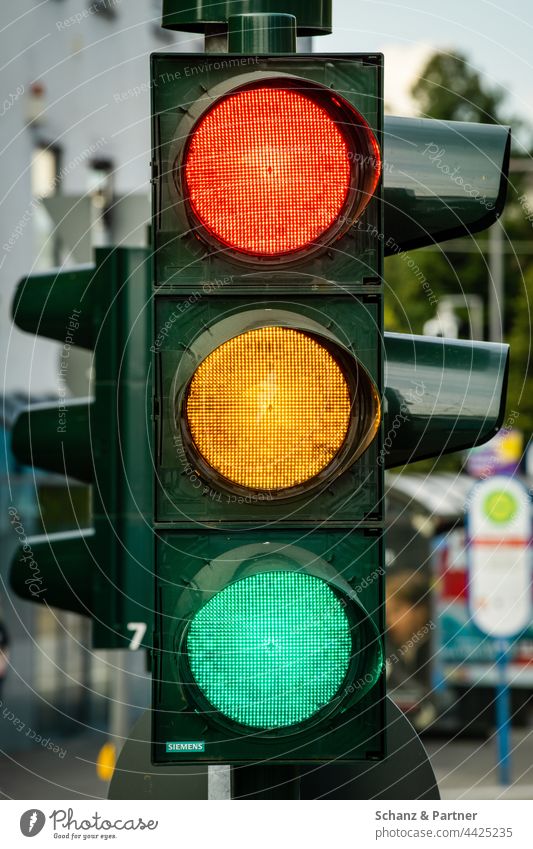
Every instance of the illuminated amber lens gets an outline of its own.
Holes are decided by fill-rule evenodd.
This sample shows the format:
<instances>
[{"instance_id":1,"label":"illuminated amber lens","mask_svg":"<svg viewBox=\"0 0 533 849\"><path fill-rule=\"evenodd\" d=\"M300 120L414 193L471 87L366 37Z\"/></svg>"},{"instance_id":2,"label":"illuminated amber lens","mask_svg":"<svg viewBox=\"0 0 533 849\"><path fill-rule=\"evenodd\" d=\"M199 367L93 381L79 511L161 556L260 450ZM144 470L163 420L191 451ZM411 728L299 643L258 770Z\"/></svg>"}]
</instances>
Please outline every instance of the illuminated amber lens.
<instances>
[{"instance_id":1,"label":"illuminated amber lens","mask_svg":"<svg viewBox=\"0 0 533 849\"><path fill-rule=\"evenodd\" d=\"M200 364L191 381L186 402L186 416L190 432L198 451L212 468L231 481L244 487L261 490L275 490L289 488L313 478L331 462L342 445L347 433L350 417L350 394L344 374L333 356L310 335L287 328L270 326L245 333L230 340L216 349Z\"/></svg>"}]
</instances>

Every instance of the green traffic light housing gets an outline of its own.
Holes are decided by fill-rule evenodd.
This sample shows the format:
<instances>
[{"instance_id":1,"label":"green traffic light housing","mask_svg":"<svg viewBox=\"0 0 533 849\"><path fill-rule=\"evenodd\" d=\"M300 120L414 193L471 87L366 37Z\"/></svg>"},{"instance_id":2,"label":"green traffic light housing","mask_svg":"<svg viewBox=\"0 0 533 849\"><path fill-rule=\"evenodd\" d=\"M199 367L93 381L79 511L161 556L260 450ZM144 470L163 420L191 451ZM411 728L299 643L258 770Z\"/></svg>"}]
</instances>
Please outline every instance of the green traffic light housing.
<instances>
[{"instance_id":1,"label":"green traffic light housing","mask_svg":"<svg viewBox=\"0 0 533 849\"><path fill-rule=\"evenodd\" d=\"M338 292L340 284L347 293L378 285L382 275L382 258L380 206L383 119L382 112L382 57L378 54L317 56L283 55L217 56L213 55L157 54L152 57L153 205L154 281L157 286L187 292L213 286L214 281L222 279L225 293L261 291L268 281L269 292ZM249 156L244 148L249 137L258 139L265 159Z\"/></svg>"},{"instance_id":2,"label":"green traffic light housing","mask_svg":"<svg viewBox=\"0 0 533 849\"><path fill-rule=\"evenodd\" d=\"M154 683L153 760L162 764L188 758L186 752L176 753L171 741L202 740L204 751L194 755L195 762L220 763L268 758L287 762L331 759L336 755L347 759L377 757L382 752L383 666L381 588L381 539L373 531L347 533L318 530L296 544L293 530L254 531L242 529L222 533L185 531L161 533L156 552L158 579L155 644L158 663ZM199 556L206 564L199 568Z\"/></svg>"},{"instance_id":3,"label":"green traffic light housing","mask_svg":"<svg viewBox=\"0 0 533 849\"><path fill-rule=\"evenodd\" d=\"M384 122L384 255L394 255L399 252L430 245L483 230L497 221L503 210L506 198L511 141L511 132L509 126L386 116Z\"/></svg>"},{"instance_id":4,"label":"green traffic light housing","mask_svg":"<svg viewBox=\"0 0 533 849\"><path fill-rule=\"evenodd\" d=\"M33 404L18 416L12 432L12 450L20 463L56 473L64 479L66 488L71 478L92 485L92 527L65 533L44 533L26 540L32 551L31 561L22 547L15 555L11 569L11 586L24 599L83 614L92 619L94 648L127 647L141 631L145 636L142 646L148 646L153 611L147 601L151 579L151 531L148 523L151 507L151 481L147 419L151 412L147 390L150 338L149 253L142 249L97 249L94 265L66 271L58 270L25 278L19 283L12 308L14 322L23 330L64 343L67 333L70 340L59 358L59 369L68 368L68 352L73 344L93 350L95 398L61 400L54 403ZM40 577L38 594L32 589L36 568Z\"/></svg>"},{"instance_id":5,"label":"green traffic light housing","mask_svg":"<svg viewBox=\"0 0 533 849\"><path fill-rule=\"evenodd\" d=\"M163 0L162 13L162 26L167 29L221 35L227 35L228 23L232 18L244 18L251 17L256 20L266 15L270 17L286 16L290 15L296 19L298 36L324 35L331 33L331 3L320 0L248 0L228 0L215 4L207 0L198 0L193 4L184 4L179 0ZM257 52L257 31L259 22L252 28L254 51Z\"/></svg>"},{"instance_id":6,"label":"green traffic light housing","mask_svg":"<svg viewBox=\"0 0 533 849\"><path fill-rule=\"evenodd\" d=\"M508 367L507 346L383 333L383 256L489 226L502 211L509 149L509 129L383 117L381 55L285 55L261 52L266 19L250 21L256 12L278 13L283 9L220 9L221 23L200 26L208 38L248 46L249 55L152 56L154 308L155 464L156 588L152 753L154 763L286 763L381 759L384 755L384 594L383 537L384 469L484 442L501 426ZM303 197L312 213L304 214L297 203ZM315 150L323 169L312 169ZM193 752L184 745L189 739L199 743Z\"/></svg>"}]
</instances>

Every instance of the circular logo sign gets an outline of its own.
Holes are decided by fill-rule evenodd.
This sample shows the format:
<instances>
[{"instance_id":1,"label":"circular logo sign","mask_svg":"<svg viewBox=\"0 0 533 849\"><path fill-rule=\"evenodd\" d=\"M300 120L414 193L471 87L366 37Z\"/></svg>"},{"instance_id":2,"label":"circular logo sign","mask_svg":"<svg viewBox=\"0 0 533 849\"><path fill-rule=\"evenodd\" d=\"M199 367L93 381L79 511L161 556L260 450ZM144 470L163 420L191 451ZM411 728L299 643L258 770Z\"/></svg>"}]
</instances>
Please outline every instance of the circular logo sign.
<instances>
[{"instance_id":1,"label":"circular logo sign","mask_svg":"<svg viewBox=\"0 0 533 849\"><path fill-rule=\"evenodd\" d=\"M490 521L496 524L502 524L511 522L516 515L519 507L519 503L514 495L504 490L494 490L485 497L483 504L483 509L486 516Z\"/></svg>"},{"instance_id":2,"label":"circular logo sign","mask_svg":"<svg viewBox=\"0 0 533 849\"><path fill-rule=\"evenodd\" d=\"M23 813L20 819L20 829L23 835L27 837L33 837L40 833L45 824L46 818L44 813L38 809L29 809Z\"/></svg>"}]
</instances>

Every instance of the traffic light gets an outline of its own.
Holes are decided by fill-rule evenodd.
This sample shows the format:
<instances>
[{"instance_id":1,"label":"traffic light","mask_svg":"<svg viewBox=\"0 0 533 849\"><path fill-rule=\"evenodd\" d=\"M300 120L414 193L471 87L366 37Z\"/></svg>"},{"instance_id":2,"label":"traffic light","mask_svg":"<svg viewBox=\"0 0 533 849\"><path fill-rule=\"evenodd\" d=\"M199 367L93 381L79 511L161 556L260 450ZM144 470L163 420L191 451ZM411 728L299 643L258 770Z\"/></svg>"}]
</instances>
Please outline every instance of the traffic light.
<instances>
[{"instance_id":1,"label":"traffic light","mask_svg":"<svg viewBox=\"0 0 533 849\"><path fill-rule=\"evenodd\" d=\"M12 308L13 320L22 330L59 341L58 385L68 372L72 347L79 346L93 351L94 398L60 400L49 404L33 404L17 418L12 435L12 449L20 463L53 472L68 483L71 478L91 485L92 527L51 535L44 527L42 536L27 538L16 554L11 569L11 585L22 598L86 615L92 619L94 648L143 647L150 646L152 565L151 489L149 379L151 331L150 266L148 250L125 248L97 249L94 265L30 275L19 283Z\"/></svg>"},{"instance_id":2,"label":"traffic light","mask_svg":"<svg viewBox=\"0 0 533 849\"><path fill-rule=\"evenodd\" d=\"M13 447L19 461L92 483L93 527L31 541L31 560L23 549L12 566L12 585L24 597L91 616L94 647L153 647L152 757L155 764L187 763L284 764L382 759L386 752L384 622L384 469L478 444L489 438L502 422L508 355L506 346L383 333L383 257L490 225L502 211L510 140L507 128L383 118L383 58L377 54L294 54L295 36L329 31L328 3L286 1L299 18L286 14L229 14L243 4L225 3L222 35L214 33L203 4L185 11L167 0L164 17L170 27L205 31L209 40L227 41L230 53L157 54L152 57L152 250L100 249L92 267L30 277L21 283L14 304L14 321L24 330L94 350L95 400L29 408L14 426ZM39 569L39 593L32 590Z\"/></svg>"},{"instance_id":3,"label":"traffic light","mask_svg":"<svg viewBox=\"0 0 533 849\"><path fill-rule=\"evenodd\" d=\"M383 256L465 228L486 227L501 210L508 131L493 127L484 138L469 125L462 125L463 142L456 145L454 126L425 122L425 129L450 140L451 157L461 152L495 205L480 214L472 199L444 186L441 170L426 181L432 201L417 186L417 169L428 169L418 123L398 120L402 134L389 145L397 170L387 161L381 55L291 55L296 29L291 15L231 15L219 28L229 40L229 54L157 54L152 57L153 298L155 606L153 662L152 758L155 764L184 763L284 764L383 759L385 752L383 468L477 444L489 438L501 423L507 364L506 346L383 334ZM168 1L164 21L173 28L209 31L202 8L184 11ZM412 169L402 177L405 161Z\"/></svg>"},{"instance_id":4,"label":"traffic light","mask_svg":"<svg viewBox=\"0 0 533 849\"><path fill-rule=\"evenodd\" d=\"M154 370L157 415L154 427L156 615L154 643L154 761L305 761L339 757L380 758L384 753L382 533L383 470L379 465L383 414L382 333L381 153L383 124L381 58L375 55L328 57L287 56L235 57L157 54L152 57L153 138Z\"/></svg>"}]
</instances>

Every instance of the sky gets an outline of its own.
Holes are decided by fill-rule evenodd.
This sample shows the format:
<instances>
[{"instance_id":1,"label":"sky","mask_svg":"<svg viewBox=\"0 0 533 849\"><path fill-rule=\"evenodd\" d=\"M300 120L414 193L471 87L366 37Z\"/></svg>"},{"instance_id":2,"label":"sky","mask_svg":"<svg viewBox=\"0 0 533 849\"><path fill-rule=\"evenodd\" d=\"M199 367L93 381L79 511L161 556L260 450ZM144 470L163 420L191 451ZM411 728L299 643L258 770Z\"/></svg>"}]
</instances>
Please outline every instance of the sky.
<instances>
[{"instance_id":1,"label":"sky","mask_svg":"<svg viewBox=\"0 0 533 849\"><path fill-rule=\"evenodd\" d=\"M533 126L533 0L509 0L505 2L490 0L379 0L333 0L333 35L314 39L315 52L368 52L379 51L385 53L385 98L388 113L413 114L413 105L408 94L409 84L418 77L428 57L437 49L463 51L491 85L500 85L509 93L506 106L511 114L522 116Z\"/></svg>"}]
</instances>

